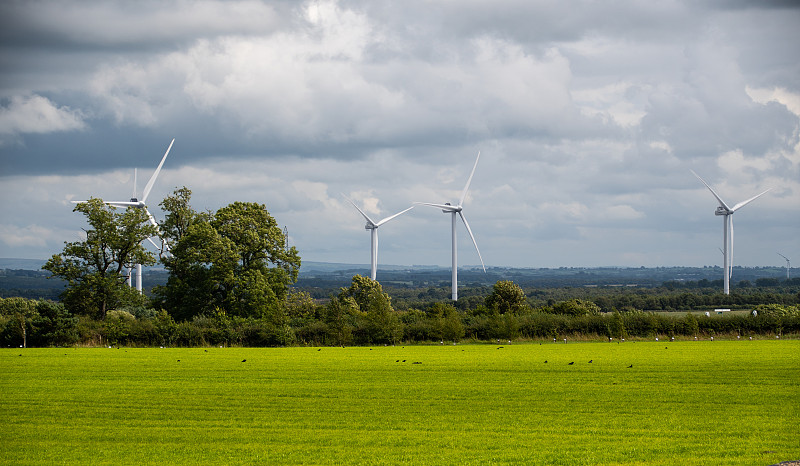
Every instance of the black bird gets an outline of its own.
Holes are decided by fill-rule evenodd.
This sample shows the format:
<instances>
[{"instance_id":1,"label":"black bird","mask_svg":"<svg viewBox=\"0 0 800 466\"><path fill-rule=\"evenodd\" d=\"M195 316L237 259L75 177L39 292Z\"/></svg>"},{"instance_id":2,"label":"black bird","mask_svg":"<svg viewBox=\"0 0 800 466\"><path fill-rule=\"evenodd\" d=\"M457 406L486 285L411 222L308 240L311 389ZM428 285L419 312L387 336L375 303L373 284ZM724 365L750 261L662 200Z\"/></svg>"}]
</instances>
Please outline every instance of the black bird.
<instances>
[{"instance_id":1,"label":"black bird","mask_svg":"<svg viewBox=\"0 0 800 466\"><path fill-rule=\"evenodd\" d=\"M545 359L544 363L548 363L547 359L546 361Z\"/></svg>"},{"instance_id":2,"label":"black bird","mask_svg":"<svg viewBox=\"0 0 800 466\"><path fill-rule=\"evenodd\" d=\"M321 351L321 348L317 350L317 351Z\"/></svg>"},{"instance_id":3,"label":"black bird","mask_svg":"<svg viewBox=\"0 0 800 466\"><path fill-rule=\"evenodd\" d=\"M572 365L575 364L573 363L575 362L571 362L567 364Z\"/></svg>"},{"instance_id":4,"label":"black bird","mask_svg":"<svg viewBox=\"0 0 800 466\"><path fill-rule=\"evenodd\" d=\"M592 363L593 361L594 360L590 360L589 363Z\"/></svg>"},{"instance_id":5,"label":"black bird","mask_svg":"<svg viewBox=\"0 0 800 466\"><path fill-rule=\"evenodd\" d=\"M400 362L400 360L396 360L396 362Z\"/></svg>"},{"instance_id":6,"label":"black bird","mask_svg":"<svg viewBox=\"0 0 800 466\"><path fill-rule=\"evenodd\" d=\"M629 367L628 365L628 368L632 368L633 367L632 363Z\"/></svg>"},{"instance_id":7,"label":"black bird","mask_svg":"<svg viewBox=\"0 0 800 466\"><path fill-rule=\"evenodd\" d=\"M406 360L402 360L402 362L406 362Z\"/></svg>"},{"instance_id":8,"label":"black bird","mask_svg":"<svg viewBox=\"0 0 800 466\"><path fill-rule=\"evenodd\" d=\"M246 359L245 359L241 361L243 362L242 363L246 362Z\"/></svg>"},{"instance_id":9,"label":"black bird","mask_svg":"<svg viewBox=\"0 0 800 466\"><path fill-rule=\"evenodd\" d=\"M505 347L501 346L496 349L502 349Z\"/></svg>"}]
</instances>

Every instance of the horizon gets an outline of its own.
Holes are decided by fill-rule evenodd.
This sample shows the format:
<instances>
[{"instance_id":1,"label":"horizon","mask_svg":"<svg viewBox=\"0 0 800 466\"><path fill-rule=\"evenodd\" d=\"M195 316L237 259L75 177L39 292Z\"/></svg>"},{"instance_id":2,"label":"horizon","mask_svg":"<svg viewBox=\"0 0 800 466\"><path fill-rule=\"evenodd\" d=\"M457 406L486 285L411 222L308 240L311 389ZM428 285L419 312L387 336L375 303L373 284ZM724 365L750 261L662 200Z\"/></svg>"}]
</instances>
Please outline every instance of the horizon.
<instances>
[{"instance_id":1,"label":"horizon","mask_svg":"<svg viewBox=\"0 0 800 466\"><path fill-rule=\"evenodd\" d=\"M680 268L703 269L722 269L721 265L690 266L686 265L640 266L621 266L617 265L595 266L567 266L545 267L506 266L486 265L487 270L493 269L546 270L580 269L587 270L612 269L661 269ZM327 262L321 261L302 261L301 266L310 264L364 269L369 270L371 264L365 263ZM383 268L397 269L412 268L423 268L449 270L450 265L420 264L383 264ZM44 263L49 259L0 257L0 269L10 269L4 264L17 261ZM736 264L733 269L769 269L774 268L786 270L786 265L771 265L741 266ZM481 269L481 264L474 265L467 264L458 266L459 270L472 270ZM143 270L166 270L161 266L144 266ZM800 270L800 267L790 267L789 270ZM350 270L344 268L331 270ZM39 270L37 269L21 269L25 270ZM382 271L379 265L378 272Z\"/></svg>"}]
</instances>

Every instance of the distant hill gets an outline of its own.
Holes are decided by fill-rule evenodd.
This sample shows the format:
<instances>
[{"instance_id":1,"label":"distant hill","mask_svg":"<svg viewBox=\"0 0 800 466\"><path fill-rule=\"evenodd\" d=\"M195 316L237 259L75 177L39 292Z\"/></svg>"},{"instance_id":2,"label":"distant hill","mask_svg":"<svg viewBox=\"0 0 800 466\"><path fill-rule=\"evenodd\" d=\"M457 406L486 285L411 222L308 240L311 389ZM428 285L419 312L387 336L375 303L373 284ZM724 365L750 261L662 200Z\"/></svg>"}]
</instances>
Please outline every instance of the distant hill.
<instances>
[{"instance_id":1,"label":"distant hill","mask_svg":"<svg viewBox=\"0 0 800 466\"><path fill-rule=\"evenodd\" d=\"M0 258L0 269L23 270L41 270L41 267L48 261L44 260L15 258Z\"/></svg>"},{"instance_id":2,"label":"distant hill","mask_svg":"<svg viewBox=\"0 0 800 466\"><path fill-rule=\"evenodd\" d=\"M668 282L677 284L703 281L704 286L722 286L722 269L718 267L606 267L588 268L572 267L550 268L520 268L488 267L485 272L479 267L459 267L459 285L472 287L489 286L501 280L509 280L525 288L584 287L637 287L648 288L658 286ZM55 299L63 289L64 281L49 278L49 272L41 270L44 260L9 258L0 258L0 297L18 296ZM314 290L315 295L326 296L342 287L350 286L353 275L369 276L370 268L367 264L330 263L309 261L302 264L296 288ZM450 287L450 267L423 265L404 266L380 265L377 278L385 288L429 288ZM786 269L782 267L734 267L732 286L747 281L749 286L765 279L785 280ZM147 294L153 286L165 284L169 275L164 268L144 268L143 282ZM800 270L794 268L790 270L791 277L798 277Z\"/></svg>"}]
</instances>

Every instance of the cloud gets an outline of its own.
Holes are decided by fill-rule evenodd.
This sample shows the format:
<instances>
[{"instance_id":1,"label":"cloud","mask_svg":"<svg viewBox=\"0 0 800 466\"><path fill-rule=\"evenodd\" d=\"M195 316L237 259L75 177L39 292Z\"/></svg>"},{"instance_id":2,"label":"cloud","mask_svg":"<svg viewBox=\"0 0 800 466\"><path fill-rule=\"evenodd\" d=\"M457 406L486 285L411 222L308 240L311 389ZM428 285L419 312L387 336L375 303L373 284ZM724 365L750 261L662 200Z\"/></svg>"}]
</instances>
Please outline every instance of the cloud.
<instances>
[{"instance_id":1,"label":"cloud","mask_svg":"<svg viewBox=\"0 0 800 466\"><path fill-rule=\"evenodd\" d=\"M81 112L65 106L58 107L47 98L37 95L19 96L12 97L8 105L0 108L0 146L10 138L20 134L40 134L58 132L83 130L87 127Z\"/></svg>"},{"instance_id":2,"label":"cloud","mask_svg":"<svg viewBox=\"0 0 800 466\"><path fill-rule=\"evenodd\" d=\"M790 45L800 41L800 9L685 1L650 3L524 1L388 2L358 0L286 2L234 1L94 2L46 1L0 3L2 135L0 197L27 199L3 207L10 238L31 225L47 225L62 231L79 231L83 220L71 212L69 200L90 196L125 198L130 194L134 166L146 180L173 136L177 140L149 199L154 203L179 185L192 188L195 208L214 210L237 200L264 203L279 222L288 226L294 243L308 260L369 259L361 217L339 193L345 193L375 218L396 213L416 201L457 202L479 149L481 157L464 209L487 264L542 265L603 265L642 260L646 266L677 260L717 262L718 222L712 220L715 201L688 170L695 169L723 195L733 198L775 188L737 221L737 257L757 262L765 245L797 250L800 185L799 61ZM381 262L449 264L450 219L435 209L419 207L381 231ZM61 243L48 240L36 255L50 255ZM463 228L458 234L466 255L472 244ZM762 226L756 239L747 234L748 223Z\"/></svg>"}]
</instances>

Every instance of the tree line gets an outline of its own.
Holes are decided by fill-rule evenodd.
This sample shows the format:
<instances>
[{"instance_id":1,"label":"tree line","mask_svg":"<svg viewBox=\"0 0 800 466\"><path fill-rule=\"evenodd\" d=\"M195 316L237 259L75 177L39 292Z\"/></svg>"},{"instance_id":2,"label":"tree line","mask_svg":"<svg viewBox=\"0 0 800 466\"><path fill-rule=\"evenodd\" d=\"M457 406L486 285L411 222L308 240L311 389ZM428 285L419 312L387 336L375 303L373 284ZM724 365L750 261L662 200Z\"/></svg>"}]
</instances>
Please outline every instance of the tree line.
<instances>
[{"instance_id":1,"label":"tree line","mask_svg":"<svg viewBox=\"0 0 800 466\"><path fill-rule=\"evenodd\" d=\"M709 332L766 333L798 332L797 296L786 294L768 299L753 292L725 296L764 311L757 315L707 319L690 314L674 317L645 312L641 309L693 309L721 302L720 296L679 291L657 296L626 293L593 295L584 288L524 291L513 282L500 280L491 287L467 288L458 301L450 301L445 290L429 289L414 296L390 298L378 282L355 274L350 285L330 294L326 299L313 299L309 292L295 288L301 261L297 249L289 246L283 230L262 204L235 202L214 212L198 212L191 207L191 191L184 186L160 202L166 218L156 226L142 209L131 208L121 211L97 198L77 205L74 210L84 215L88 224L83 240L65 243L62 253L53 255L43 268L68 283L58 302L9 297L0 301L0 335L5 346L121 345L166 346L230 345L277 346L300 344L333 345L396 344L402 342L416 342L588 336L607 337L669 335L696 335ZM150 299L130 288L124 272L138 264L151 265L159 261L169 274L166 284L155 287ZM163 241L157 257L141 244L155 234Z\"/></svg>"},{"instance_id":2,"label":"tree line","mask_svg":"<svg viewBox=\"0 0 800 466\"><path fill-rule=\"evenodd\" d=\"M165 310L142 306L110 310L102 320L86 315L73 315L63 303L15 297L0 299L0 341L5 346L67 346L71 345L110 346L204 346L209 345L266 346L309 345L320 346L402 344L409 343L448 343L461 341L594 339L605 338L706 338L720 335L741 336L797 334L800 330L800 307L772 304L755 306L754 313L721 316L692 313L656 313L632 309L603 312L596 303L575 298L540 307L530 307L522 290L512 282L498 281L481 304L469 310L460 310L451 302L431 302L427 306L396 310L378 282L356 274L350 287L343 288L326 303L315 302L307 293L295 291L288 292L282 313L258 316L232 315L220 308L179 321Z\"/></svg>"}]
</instances>

